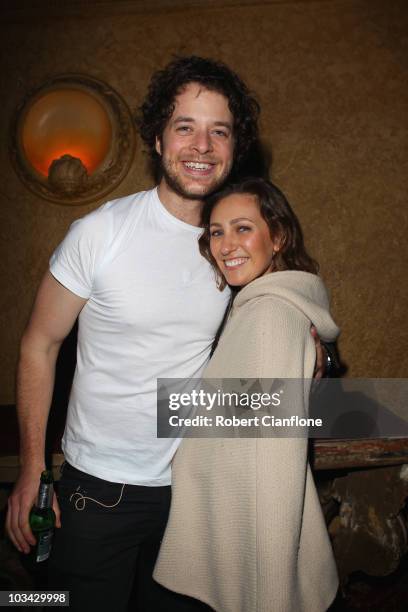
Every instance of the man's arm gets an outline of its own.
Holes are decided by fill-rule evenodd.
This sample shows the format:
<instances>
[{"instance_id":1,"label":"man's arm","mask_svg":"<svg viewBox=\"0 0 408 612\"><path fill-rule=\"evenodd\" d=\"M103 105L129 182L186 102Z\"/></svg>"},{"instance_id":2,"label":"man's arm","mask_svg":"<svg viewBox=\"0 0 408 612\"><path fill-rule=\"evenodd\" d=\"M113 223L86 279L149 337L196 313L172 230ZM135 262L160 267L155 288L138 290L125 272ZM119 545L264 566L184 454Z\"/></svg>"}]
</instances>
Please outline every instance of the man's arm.
<instances>
[{"instance_id":1,"label":"man's arm","mask_svg":"<svg viewBox=\"0 0 408 612\"><path fill-rule=\"evenodd\" d=\"M29 322L22 339L17 377L17 409L20 433L20 474L8 503L8 511L6 521L6 530L11 540L20 551L28 553L35 540L28 523L29 513L37 495L41 472L45 467L44 461L46 428L53 391L56 361L61 344L72 328L77 317L87 300L76 295L67 289L54 278L51 273L47 272L40 285ZM57 517L57 526L59 526L59 509L54 497L54 507Z\"/></svg>"}]
</instances>

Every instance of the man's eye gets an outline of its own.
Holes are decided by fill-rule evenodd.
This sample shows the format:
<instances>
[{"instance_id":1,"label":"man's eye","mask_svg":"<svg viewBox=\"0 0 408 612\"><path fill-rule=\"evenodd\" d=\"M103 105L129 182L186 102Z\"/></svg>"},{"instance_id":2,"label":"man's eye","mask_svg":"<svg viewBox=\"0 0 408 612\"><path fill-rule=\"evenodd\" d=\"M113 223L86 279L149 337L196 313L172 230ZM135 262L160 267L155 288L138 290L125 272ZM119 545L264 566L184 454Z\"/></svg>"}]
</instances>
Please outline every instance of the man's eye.
<instances>
[{"instance_id":1,"label":"man's eye","mask_svg":"<svg viewBox=\"0 0 408 612\"><path fill-rule=\"evenodd\" d=\"M214 130L214 134L218 136L225 137L225 138L228 137L228 133L226 131L222 130Z\"/></svg>"},{"instance_id":2,"label":"man's eye","mask_svg":"<svg viewBox=\"0 0 408 612\"><path fill-rule=\"evenodd\" d=\"M189 132L191 129L191 127L189 126L179 126L176 131L179 132Z\"/></svg>"}]
</instances>

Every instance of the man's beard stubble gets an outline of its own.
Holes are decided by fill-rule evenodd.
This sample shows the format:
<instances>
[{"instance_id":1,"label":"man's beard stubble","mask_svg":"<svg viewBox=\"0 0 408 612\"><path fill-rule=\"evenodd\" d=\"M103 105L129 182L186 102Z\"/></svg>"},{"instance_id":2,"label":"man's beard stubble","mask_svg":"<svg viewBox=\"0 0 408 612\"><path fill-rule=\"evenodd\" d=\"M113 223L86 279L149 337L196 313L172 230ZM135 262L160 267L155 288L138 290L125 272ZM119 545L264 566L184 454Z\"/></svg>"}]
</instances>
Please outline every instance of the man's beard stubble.
<instances>
[{"instance_id":1,"label":"man's beard stubble","mask_svg":"<svg viewBox=\"0 0 408 612\"><path fill-rule=\"evenodd\" d=\"M160 165L161 175L170 189L183 198L191 200L202 200L222 187L231 173L232 167L228 168L215 182L207 186L204 186L202 193L192 192L185 187L179 178L176 173L171 172L163 161L163 157L161 157L161 163Z\"/></svg>"}]
</instances>

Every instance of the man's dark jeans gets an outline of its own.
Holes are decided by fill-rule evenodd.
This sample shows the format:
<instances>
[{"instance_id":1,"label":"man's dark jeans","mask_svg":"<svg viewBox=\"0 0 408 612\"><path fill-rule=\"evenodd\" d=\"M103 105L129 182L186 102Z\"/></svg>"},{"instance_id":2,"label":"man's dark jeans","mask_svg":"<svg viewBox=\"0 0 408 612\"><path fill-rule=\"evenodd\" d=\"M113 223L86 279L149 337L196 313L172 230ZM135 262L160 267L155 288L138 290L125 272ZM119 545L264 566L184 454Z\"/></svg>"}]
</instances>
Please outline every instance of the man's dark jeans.
<instances>
[{"instance_id":1,"label":"man's dark jeans","mask_svg":"<svg viewBox=\"0 0 408 612\"><path fill-rule=\"evenodd\" d=\"M152 573L167 520L171 496L170 486L156 487L125 485L123 489L121 484L108 482L82 472L65 463L59 486L59 502L61 510L62 529L56 529L50 563L50 588L70 591L70 612L84 612L90 610L101 612L125 612L129 609L135 612L196 612L211 609L195 600L176 594L162 587L152 579Z\"/></svg>"}]
</instances>

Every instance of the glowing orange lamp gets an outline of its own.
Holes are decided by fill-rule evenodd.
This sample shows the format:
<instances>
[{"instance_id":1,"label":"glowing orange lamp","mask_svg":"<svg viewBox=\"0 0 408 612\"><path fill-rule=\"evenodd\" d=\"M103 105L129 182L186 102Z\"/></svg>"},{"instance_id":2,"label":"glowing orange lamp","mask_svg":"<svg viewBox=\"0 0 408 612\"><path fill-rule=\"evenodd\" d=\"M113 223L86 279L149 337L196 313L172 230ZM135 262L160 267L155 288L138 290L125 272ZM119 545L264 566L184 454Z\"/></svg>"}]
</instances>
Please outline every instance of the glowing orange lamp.
<instances>
[{"instance_id":1,"label":"glowing orange lamp","mask_svg":"<svg viewBox=\"0 0 408 612\"><path fill-rule=\"evenodd\" d=\"M80 159L87 170L88 174L92 174L101 164L109 152L112 136L112 126L107 112L96 98L81 90L69 89L63 89L45 93L30 107L26 115L22 132L22 143L26 157L37 171L47 177L51 163L65 154Z\"/></svg>"},{"instance_id":2,"label":"glowing orange lamp","mask_svg":"<svg viewBox=\"0 0 408 612\"><path fill-rule=\"evenodd\" d=\"M17 174L28 188L41 197L64 204L81 204L98 198L112 190L125 176L133 158L135 142L133 120L129 109L120 95L106 84L90 76L69 74L54 77L27 96L17 111L12 133L10 152Z\"/></svg>"}]
</instances>

